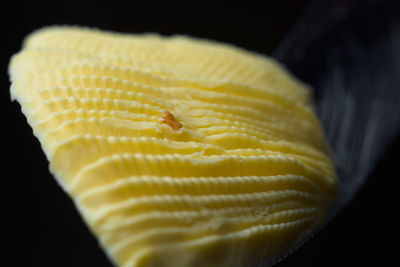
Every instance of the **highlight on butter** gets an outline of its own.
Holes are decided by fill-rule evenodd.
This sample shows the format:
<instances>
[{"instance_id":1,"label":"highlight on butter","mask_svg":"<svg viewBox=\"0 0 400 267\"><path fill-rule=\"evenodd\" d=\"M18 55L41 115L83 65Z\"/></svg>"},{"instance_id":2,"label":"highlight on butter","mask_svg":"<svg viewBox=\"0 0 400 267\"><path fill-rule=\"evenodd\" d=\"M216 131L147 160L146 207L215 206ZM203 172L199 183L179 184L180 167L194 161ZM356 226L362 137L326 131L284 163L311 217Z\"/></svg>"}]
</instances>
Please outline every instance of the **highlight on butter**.
<instances>
[{"instance_id":1,"label":"highlight on butter","mask_svg":"<svg viewBox=\"0 0 400 267\"><path fill-rule=\"evenodd\" d=\"M74 201L78 210L112 262L119 266L267 266L299 245L323 224L325 216L336 195L337 181L333 164L330 158L323 131L312 107L309 88L297 80L271 58L230 45L201 39L182 36L160 36L156 34L129 35L78 27L54 26L38 30L27 37L21 51L12 57L9 67L12 98L18 101L49 161L51 171L59 183Z\"/></svg>"}]
</instances>

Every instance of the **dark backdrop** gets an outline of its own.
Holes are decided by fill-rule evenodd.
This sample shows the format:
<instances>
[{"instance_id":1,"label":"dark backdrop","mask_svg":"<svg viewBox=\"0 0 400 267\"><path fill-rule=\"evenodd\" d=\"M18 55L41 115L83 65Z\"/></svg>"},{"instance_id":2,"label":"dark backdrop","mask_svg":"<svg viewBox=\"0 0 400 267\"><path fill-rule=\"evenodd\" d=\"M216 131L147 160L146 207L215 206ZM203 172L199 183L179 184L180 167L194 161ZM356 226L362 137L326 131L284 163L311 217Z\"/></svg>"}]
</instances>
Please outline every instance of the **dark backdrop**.
<instances>
[{"instance_id":1,"label":"dark backdrop","mask_svg":"<svg viewBox=\"0 0 400 267\"><path fill-rule=\"evenodd\" d=\"M1 217L3 221L0 266L111 266L77 213L70 199L62 191L48 172L48 163L24 116L20 113L20 105L9 102L7 67L10 56L20 50L23 37L39 27L55 24L70 24L96 27L108 30L137 33L144 32L157 32L168 35L175 33L187 34L231 43L266 54L271 54L296 21L309 1L290 0L286 1L265 1L268 5L264 7L247 3L233 5L228 3L216 5L192 1L180 6L168 4L159 5L155 2L131 1L127 3L121 3L114 1L104 2L40 1L16 1L2 7L1 102L4 110L1 127L3 138L2 183L1 187L3 200ZM400 152L400 142L395 141L355 198L340 214L319 233L291 256L276 265L277 267L292 266L367 266L371 265L384 266L397 259L398 225L395 215L399 209L397 197L399 173L397 159Z\"/></svg>"}]
</instances>

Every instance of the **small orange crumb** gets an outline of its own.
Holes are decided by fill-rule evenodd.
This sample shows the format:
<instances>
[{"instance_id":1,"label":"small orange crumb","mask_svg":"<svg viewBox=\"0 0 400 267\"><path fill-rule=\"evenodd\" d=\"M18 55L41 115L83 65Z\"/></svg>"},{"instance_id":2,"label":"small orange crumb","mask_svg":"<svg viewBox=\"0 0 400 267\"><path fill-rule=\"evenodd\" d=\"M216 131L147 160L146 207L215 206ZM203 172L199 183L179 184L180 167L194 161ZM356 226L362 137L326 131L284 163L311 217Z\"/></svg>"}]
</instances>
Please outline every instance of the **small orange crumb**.
<instances>
[{"instance_id":1,"label":"small orange crumb","mask_svg":"<svg viewBox=\"0 0 400 267\"><path fill-rule=\"evenodd\" d=\"M176 131L182 128L182 124L176 120L173 114L169 111L164 111L161 123L164 123L168 125L174 130Z\"/></svg>"}]
</instances>

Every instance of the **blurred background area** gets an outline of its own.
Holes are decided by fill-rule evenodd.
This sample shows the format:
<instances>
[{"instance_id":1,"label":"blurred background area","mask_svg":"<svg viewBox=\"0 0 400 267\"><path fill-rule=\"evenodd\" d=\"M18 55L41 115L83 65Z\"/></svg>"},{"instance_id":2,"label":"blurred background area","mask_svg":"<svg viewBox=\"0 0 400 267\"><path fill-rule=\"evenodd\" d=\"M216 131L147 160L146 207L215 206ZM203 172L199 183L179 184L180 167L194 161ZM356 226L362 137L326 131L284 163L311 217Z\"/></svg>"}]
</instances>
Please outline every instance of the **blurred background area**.
<instances>
[{"instance_id":1,"label":"blurred background area","mask_svg":"<svg viewBox=\"0 0 400 267\"><path fill-rule=\"evenodd\" d=\"M21 49L23 38L37 28L57 24L79 25L127 33L156 32L166 35L180 33L230 43L277 58L298 77L315 88L316 108L336 152L343 177L367 177L366 181L348 205L308 242L276 265L277 267L302 266L387 266L396 261L399 231L397 221L399 182L398 156L400 152L400 140L398 134L400 58L398 50L400 43L400 9L398 0L333 0L321 1L285 0L281 1L264 1L264 5L245 2L239 4L193 1L182 4L131 1L127 2L111 1L15 1L4 7L1 18L3 27L1 62L1 97L4 114L2 128L5 160L3 166L3 214L5 239L1 244L1 266L111 266L78 214L68 196L62 191L48 171L48 163L17 103L10 102L7 68L10 57ZM383 99L371 110L370 99ZM353 111L351 120L347 115Z\"/></svg>"}]
</instances>

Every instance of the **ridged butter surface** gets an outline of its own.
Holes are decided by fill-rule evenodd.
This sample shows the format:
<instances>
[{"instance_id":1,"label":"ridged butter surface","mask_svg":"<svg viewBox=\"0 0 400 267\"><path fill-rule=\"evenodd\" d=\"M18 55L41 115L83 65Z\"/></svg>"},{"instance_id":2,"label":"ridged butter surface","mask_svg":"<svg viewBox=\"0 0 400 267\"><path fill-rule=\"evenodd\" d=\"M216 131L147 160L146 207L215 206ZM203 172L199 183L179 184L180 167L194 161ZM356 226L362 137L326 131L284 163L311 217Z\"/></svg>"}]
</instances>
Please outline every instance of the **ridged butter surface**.
<instances>
[{"instance_id":1,"label":"ridged butter surface","mask_svg":"<svg viewBox=\"0 0 400 267\"><path fill-rule=\"evenodd\" d=\"M270 58L229 45L182 36L165 37L154 34L131 35L114 33L91 29L65 26L44 28L27 37L22 50L12 58L9 69L12 82L11 94L20 104L50 163L50 169L63 188L72 198L89 227L99 240L108 256L118 266L266 266L301 243L320 226L337 190L337 182L334 169L326 147L324 134L311 106L309 89L294 78Z\"/></svg>"}]
</instances>

